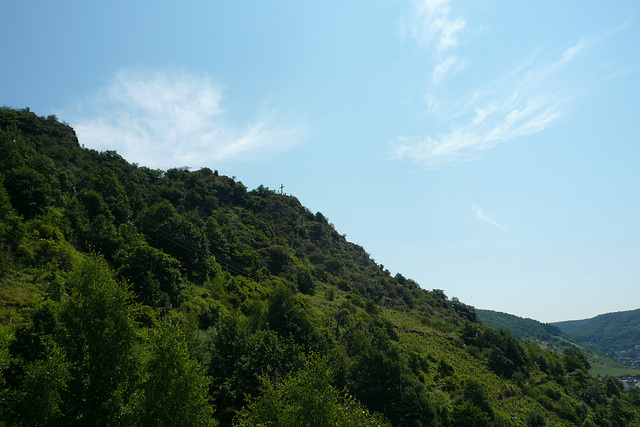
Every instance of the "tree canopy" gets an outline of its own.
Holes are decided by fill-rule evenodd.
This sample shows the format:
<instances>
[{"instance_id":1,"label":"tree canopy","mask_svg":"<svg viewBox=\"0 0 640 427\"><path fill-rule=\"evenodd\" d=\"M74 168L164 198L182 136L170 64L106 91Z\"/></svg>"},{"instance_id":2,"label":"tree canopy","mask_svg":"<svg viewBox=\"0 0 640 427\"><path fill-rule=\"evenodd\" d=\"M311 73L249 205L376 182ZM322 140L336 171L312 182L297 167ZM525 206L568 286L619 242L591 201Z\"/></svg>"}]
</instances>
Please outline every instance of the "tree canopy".
<instances>
[{"instance_id":1,"label":"tree canopy","mask_svg":"<svg viewBox=\"0 0 640 427\"><path fill-rule=\"evenodd\" d=\"M363 249L338 232L321 212L313 213L295 198L261 187L249 191L241 182L206 168L195 171L179 168L162 171L131 164L113 151L102 152L81 148L73 130L53 117L42 118L29 111L1 108L0 113L0 325L0 425L265 425L422 426L497 425L640 425L640 399L636 391L623 391L615 378L598 379L589 375L589 363L579 351L552 352L480 323L474 308L438 290L428 290L400 274L393 276Z\"/></svg>"}]
</instances>

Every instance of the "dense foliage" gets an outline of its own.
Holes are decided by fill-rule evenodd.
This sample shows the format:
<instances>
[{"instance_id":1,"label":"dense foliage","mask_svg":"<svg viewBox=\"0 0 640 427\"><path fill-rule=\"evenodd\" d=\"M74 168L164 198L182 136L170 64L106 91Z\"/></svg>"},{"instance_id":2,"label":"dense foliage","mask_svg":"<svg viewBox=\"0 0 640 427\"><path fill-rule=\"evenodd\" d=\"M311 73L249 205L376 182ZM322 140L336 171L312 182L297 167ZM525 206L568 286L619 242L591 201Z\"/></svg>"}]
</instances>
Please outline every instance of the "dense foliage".
<instances>
[{"instance_id":1,"label":"dense foliage","mask_svg":"<svg viewBox=\"0 0 640 427\"><path fill-rule=\"evenodd\" d=\"M539 322L533 319L523 318L505 313L488 310L477 309L476 313L484 325L490 326L497 329L503 329L508 330L520 339L536 340L542 343L549 343L563 337L562 331L557 327L551 324Z\"/></svg>"},{"instance_id":2,"label":"dense foliage","mask_svg":"<svg viewBox=\"0 0 640 427\"><path fill-rule=\"evenodd\" d=\"M498 329L503 329L509 331L517 338L523 341L537 344L548 350L560 353L567 347L576 349L582 352L591 363L591 374L598 375L639 376L640 372L633 363L624 364L625 360L617 352L609 355L586 342L581 342L561 330L553 324L542 323L533 319L523 318L510 314L488 310L477 309L476 313L483 325ZM626 356L632 352L624 352Z\"/></svg>"},{"instance_id":3,"label":"dense foliage","mask_svg":"<svg viewBox=\"0 0 640 427\"><path fill-rule=\"evenodd\" d=\"M437 290L427 291L400 274L393 276L359 247L338 233L323 214L309 212L296 198L279 194L262 186L249 192L242 183L206 168L192 172L185 168L160 171L128 163L116 153L81 149L72 129L52 116L43 119L27 110L0 109L0 361L0 425L345 425L449 426L518 425L640 425L640 392L624 392L616 378L596 379L588 374L589 362L575 349L556 354L518 340L508 332L481 326L473 308Z\"/></svg>"},{"instance_id":4,"label":"dense foliage","mask_svg":"<svg viewBox=\"0 0 640 427\"><path fill-rule=\"evenodd\" d=\"M580 342L589 344L602 351L615 357L630 366L640 368L640 309L635 310L603 314L590 319L572 321L558 322L554 324L563 331Z\"/></svg>"}]
</instances>

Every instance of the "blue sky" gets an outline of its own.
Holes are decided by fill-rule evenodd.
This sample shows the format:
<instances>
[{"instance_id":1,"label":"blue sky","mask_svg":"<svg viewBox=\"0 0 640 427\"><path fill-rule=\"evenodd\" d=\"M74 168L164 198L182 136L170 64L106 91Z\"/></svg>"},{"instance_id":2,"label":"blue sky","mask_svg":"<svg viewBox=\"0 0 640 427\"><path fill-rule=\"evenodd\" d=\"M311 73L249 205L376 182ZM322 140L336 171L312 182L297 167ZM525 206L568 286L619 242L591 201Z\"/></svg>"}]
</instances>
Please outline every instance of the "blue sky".
<instances>
[{"instance_id":1,"label":"blue sky","mask_svg":"<svg viewBox=\"0 0 640 427\"><path fill-rule=\"evenodd\" d=\"M322 211L349 240L360 244L385 267L475 306L547 321L575 319L640 307L640 3L636 1L598 2L568 1L554 2L362 0L309 2L232 1L45 2L7 2L0 17L0 105L30 109L40 115L54 114L74 127L85 147L116 150L131 162L155 168L206 166L236 178L249 187L282 185L313 211Z\"/></svg>"}]
</instances>

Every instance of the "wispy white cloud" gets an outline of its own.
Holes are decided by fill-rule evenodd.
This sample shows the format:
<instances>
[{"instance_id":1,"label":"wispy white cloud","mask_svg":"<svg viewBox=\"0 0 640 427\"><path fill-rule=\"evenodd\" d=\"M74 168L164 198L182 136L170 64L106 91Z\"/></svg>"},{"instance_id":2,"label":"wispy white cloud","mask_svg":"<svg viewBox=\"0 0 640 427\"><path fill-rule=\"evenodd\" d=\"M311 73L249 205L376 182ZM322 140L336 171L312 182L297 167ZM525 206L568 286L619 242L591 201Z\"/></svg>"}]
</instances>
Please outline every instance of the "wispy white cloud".
<instances>
[{"instance_id":1,"label":"wispy white cloud","mask_svg":"<svg viewBox=\"0 0 640 427\"><path fill-rule=\"evenodd\" d=\"M579 42L564 51L562 61L565 62L571 61L573 59L578 55L586 48L588 43L586 38L582 38Z\"/></svg>"},{"instance_id":2,"label":"wispy white cloud","mask_svg":"<svg viewBox=\"0 0 640 427\"><path fill-rule=\"evenodd\" d=\"M533 97L525 97L516 93L515 89L511 97L495 100L489 100L474 108L473 112L468 114L465 120L454 124L450 130L437 136L398 137L392 144L391 158L397 160L406 160L422 164L430 168L436 168L443 165L463 162L476 159L482 152L505 142L542 131L561 116L564 103L562 96L544 95Z\"/></svg>"},{"instance_id":3,"label":"wispy white cloud","mask_svg":"<svg viewBox=\"0 0 640 427\"><path fill-rule=\"evenodd\" d=\"M448 0L424 0L416 4L410 33L430 55L433 63L433 70L426 86L425 100L427 117L436 118L435 127L433 122L428 123L433 131L429 135L409 136L400 136L391 142L390 157L395 160L415 162L433 169L444 165L477 159L481 153L500 144L543 131L563 115L572 95L569 84L564 77L569 69L591 44L590 38L584 38L568 48L554 59L541 58L540 51L535 52L512 71L488 84L479 84L466 95L449 95L458 91L448 89L452 79L463 71L469 71L469 61L457 53L459 38L467 25L467 19L457 16Z\"/></svg>"},{"instance_id":4,"label":"wispy white cloud","mask_svg":"<svg viewBox=\"0 0 640 427\"><path fill-rule=\"evenodd\" d=\"M422 0L415 2L415 12L407 22L409 35L420 42L424 47L434 47L438 54L443 54L449 49L458 45L459 41L458 35L466 26L467 22L464 17L451 17L451 9L449 0Z\"/></svg>"},{"instance_id":5,"label":"wispy white cloud","mask_svg":"<svg viewBox=\"0 0 640 427\"><path fill-rule=\"evenodd\" d=\"M471 209L475 214L478 219L489 224L494 227L499 229L505 232L509 230L508 227L496 221L484 214L484 213L480 207L474 204L471 207Z\"/></svg>"},{"instance_id":6,"label":"wispy white cloud","mask_svg":"<svg viewBox=\"0 0 640 427\"><path fill-rule=\"evenodd\" d=\"M229 160L261 159L268 153L287 148L300 142L305 133L305 127L299 124L287 125L275 109L258 112L254 120L241 125L234 125L223 107L224 91L207 76L199 76L180 70L165 70L150 72L124 70L117 73L110 83L90 99L63 114L75 128L81 143L100 150L115 150L128 160L152 167L164 168L180 166L213 166L217 163Z\"/></svg>"},{"instance_id":7,"label":"wispy white cloud","mask_svg":"<svg viewBox=\"0 0 640 427\"><path fill-rule=\"evenodd\" d=\"M415 2L415 11L406 21L406 27L403 32L413 39L417 40L422 47L431 53L435 63L432 74L431 85L440 85L467 65L464 60L448 53L452 49L459 45L460 35L465 29L467 25L467 21L463 16L453 17L449 0L421 0Z\"/></svg>"},{"instance_id":8,"label":"wispy white cloud","mask_svg":"<svg viewBox=\"0 0 640 427\"><path fill-rule=\"evenodd\" d=\"M437 63L433 68L432 76L430 84L431 87L440 85L452 78L466 67L467 61L454 55L450 55Z\"/></svg>"}]
</instances>

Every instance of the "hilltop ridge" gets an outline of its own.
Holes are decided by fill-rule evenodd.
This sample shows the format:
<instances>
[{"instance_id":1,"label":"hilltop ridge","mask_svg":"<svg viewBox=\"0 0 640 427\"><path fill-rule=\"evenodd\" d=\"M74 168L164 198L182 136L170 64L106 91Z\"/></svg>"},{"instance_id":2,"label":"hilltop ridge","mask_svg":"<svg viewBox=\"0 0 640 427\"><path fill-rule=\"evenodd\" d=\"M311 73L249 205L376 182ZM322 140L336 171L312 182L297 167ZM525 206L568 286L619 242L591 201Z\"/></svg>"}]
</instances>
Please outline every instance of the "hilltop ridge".
<instances>
[{"instance_id":1,"label":"hilltop ridge","mask_svg":"<svg viewBox=\"0 0 640 427\"><path fill-rule=\"evenodd\" d=\"M400 426L607 425L640 425L640 390L623 391L615 378L596 379L589 374L589 363L581 352L568 348L558 354L521 341L508 332L481 325L474 308L438 290L427 290L400 273L394 276L370 258L365 249L346 240L321 212L311 212L296 199L262 186L250 191L241 182L208 168L157 170L129 163L114 151L101 152L82 148L72 128L52 116L42 118L29 111L4 108L0 110L0 318L0 422L9 425L146 425L179 421L184 425L396 425Z\"/></svg>"}]
</instances>

